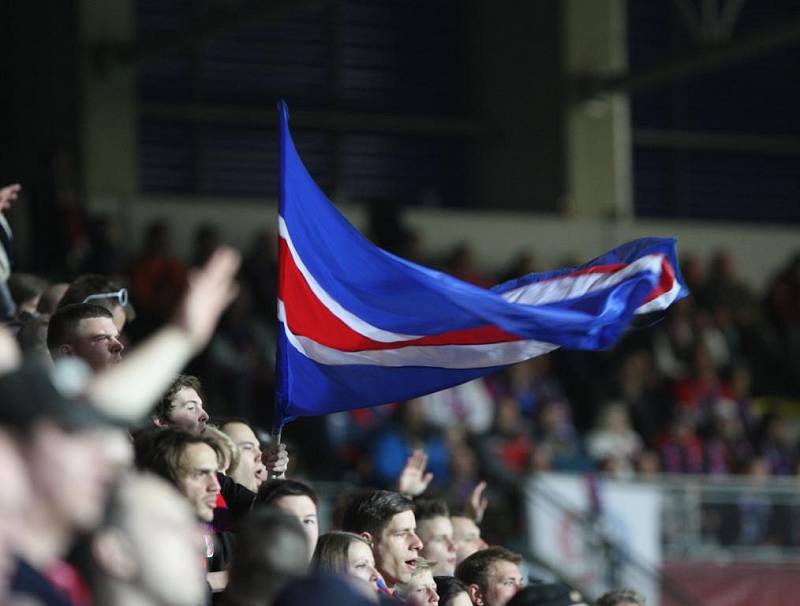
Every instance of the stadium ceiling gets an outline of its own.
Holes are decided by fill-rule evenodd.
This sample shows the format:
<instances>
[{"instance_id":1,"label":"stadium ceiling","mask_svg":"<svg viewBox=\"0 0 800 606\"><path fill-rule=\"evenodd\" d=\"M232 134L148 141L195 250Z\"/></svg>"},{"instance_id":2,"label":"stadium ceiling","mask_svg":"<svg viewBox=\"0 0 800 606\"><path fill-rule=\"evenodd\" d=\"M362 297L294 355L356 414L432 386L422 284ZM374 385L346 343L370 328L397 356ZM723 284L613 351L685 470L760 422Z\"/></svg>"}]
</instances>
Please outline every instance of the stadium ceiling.
<instances>
[{"instance_id":1,"label":"stadium ceiling","mask_svg":"<svg viewBox=\"0 0 800 606\"><path fill-rule=\"evenodd\" d=\"M571 93L572 100L579 103L608 93L619 92L635 93L652 89L707 72L762 56L777 50L800 42L800 18L792 19L759 31L734 37L732 33L746 0L701 0L697 3L690 0L673 0L683 26L696 45L681 54L666 61L638 71L609 75L586 74L577 78L572 82Z\"/></svg>"}]
</instances>

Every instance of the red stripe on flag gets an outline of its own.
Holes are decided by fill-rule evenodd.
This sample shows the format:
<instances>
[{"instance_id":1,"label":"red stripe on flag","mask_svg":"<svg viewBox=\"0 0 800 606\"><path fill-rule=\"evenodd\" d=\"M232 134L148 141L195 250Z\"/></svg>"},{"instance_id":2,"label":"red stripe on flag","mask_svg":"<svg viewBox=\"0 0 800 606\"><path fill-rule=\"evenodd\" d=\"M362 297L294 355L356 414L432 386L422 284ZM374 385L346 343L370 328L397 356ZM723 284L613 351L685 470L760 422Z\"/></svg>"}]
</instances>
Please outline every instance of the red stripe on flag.
<instances>
[{"instance_id":1,"label":"red stripe on flag","mask_svg":"<svg viewBox=\"0 0 800 606\"><path fill-rule=\"evenodd\" d=\"M494 326L485 326L449 332L405 341L389 343L372 340L349 327L324 305L313 292L302 273L295 263L288 246L283 238L279 238L279 296L284 304L287 325L294 335L307 337L319 343L341 351L355 351L395 349L408 346L445 345L473 345L516 341L521 339Z\"/></svg>"},{"instance_id":2,"label":"red stripe on flag","mask_svg":"<svg viewBox=\"0 0 800 606\"><path fill-rule=\"evenodd\" d=\"M661 273L658 285L650 292L642 304L647 303L655 299L659 296L672 290L675 278L674 271L666 256L664 257L661 264Z\"/></svg>"},{"instance_id":3,"label":"red stripe on flag","mask_svg":"<svg viewBox=\"0 0 800 606\"><path fill-rule=\"evenodd\" d=\"M570 278L588 274L603 273L612 274L625 268L629 265L625 263L615 263L613 264L609 264L590 266L562 274L557 275L542 281L545 282L557 280L561 280L565 278Z\"/></svg>"}]
</instances>

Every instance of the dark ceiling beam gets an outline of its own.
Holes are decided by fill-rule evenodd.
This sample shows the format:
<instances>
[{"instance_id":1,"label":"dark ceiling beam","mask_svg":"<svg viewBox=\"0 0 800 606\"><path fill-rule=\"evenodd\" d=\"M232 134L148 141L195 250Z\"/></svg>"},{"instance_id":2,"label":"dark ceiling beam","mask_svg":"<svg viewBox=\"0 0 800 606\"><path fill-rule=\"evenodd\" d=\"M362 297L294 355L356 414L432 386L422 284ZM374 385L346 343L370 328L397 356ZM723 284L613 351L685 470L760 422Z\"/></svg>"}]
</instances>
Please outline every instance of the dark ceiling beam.
<instances>
[{"instance_id":1,"label":"dark ceiling beam","mask_svg":"<svg viewBox=\"0 0 800 606\"><path fill-rule=\"evenodd\" d=\"M617 92L635 93L650 90L701 74L765 55L778 49L800 43L800 19L795 19L770 29L751 34L747 34L701 51L696 51L642 71L610 76L598 76L594 75L578 76L573 80L572 97L574 101L581 102L606 94Z\"/></svg>"},{"instance_id":2,"label":"dark ceiling beam","mask_svg":"<svg viewBox=\"0 0 800 606\"><path fill-rule=\"evenodd\" d=\"M197 17L186 28L176 31L150 35L133 43L123 43L99 41L92 46L92 56L97 69L106 69L115 65L130 65L161 58L172 53L193 49L204 45L214 38L258 21L264 21L278 19L291 12L320 8L331 0L244 0L237 4L205 13Z\"/></svg>"},{"instance_id":3,"label":"dark ceiling beam","mask_svg":"<svg viewBox=\"0 0 800 606\"><path fill-rule=\"evenodd\" d=\"M633 134L633 145L652 148L704 151L717 151L735 153L771 154L778 155L800 155L800 137L777 136L719 132L675 130L641 129L634 129Z\"/></svg>"},{"instance_id":4,"label":"dark ceiling beam","mask_svg":"<svg viewBox=\"0 0 800 606\"><path fill-rule=\"evenodd\" d=\"M296 109L291 111L292 126L297 128L351 133L355 132L413 134L478 139L491 135L490 129L482 122L467 118L424 116L408 116L334 110L310 110ZM201 123L228 123L277 127L277 112L272 108L247 108L219 105L193 104L161 104L145 103L141 108L142 115L152 118L171 120L182 120Z\"/></svg>"}]
</instances>

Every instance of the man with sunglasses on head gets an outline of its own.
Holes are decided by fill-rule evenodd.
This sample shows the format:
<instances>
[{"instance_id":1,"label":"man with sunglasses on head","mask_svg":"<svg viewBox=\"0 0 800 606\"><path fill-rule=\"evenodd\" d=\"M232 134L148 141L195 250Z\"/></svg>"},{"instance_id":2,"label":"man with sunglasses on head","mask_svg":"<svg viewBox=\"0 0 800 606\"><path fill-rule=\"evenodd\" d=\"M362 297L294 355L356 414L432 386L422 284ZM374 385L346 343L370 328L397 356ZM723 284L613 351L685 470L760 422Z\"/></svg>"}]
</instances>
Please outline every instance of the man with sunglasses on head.
<instances>
[{"instance_id":1,"label":"man with sunglasses on head","mask_svg":"<svg viewBox=\"0 0 800 606\"><path fill-rule=\"evenodd\" d=\"M119 363L122 359L123 345L120 340L120 333L113 320L112 313L103 307L89 303L83 303L66 306L58 309L49 320L47 338L48 348L53 359L68 357L79 357L88 364L93 371L97 372Z\"/></svg>"},{"instance_id":2,"label":"man with sunglasses on head","mask_svg":"<svg viewBox=\"0 0 800 606\"><path fill-rule=\"evenodd\" d=\"M73 304L89 303L103 307L111 312L113 321L118 330L122 331L127 321L133 320L133 310L129 303L127 289L117 282L106 276L95 274L84 274L75 279L64 294L58 305L59 309Z\"/></svg>"}]
</instances>

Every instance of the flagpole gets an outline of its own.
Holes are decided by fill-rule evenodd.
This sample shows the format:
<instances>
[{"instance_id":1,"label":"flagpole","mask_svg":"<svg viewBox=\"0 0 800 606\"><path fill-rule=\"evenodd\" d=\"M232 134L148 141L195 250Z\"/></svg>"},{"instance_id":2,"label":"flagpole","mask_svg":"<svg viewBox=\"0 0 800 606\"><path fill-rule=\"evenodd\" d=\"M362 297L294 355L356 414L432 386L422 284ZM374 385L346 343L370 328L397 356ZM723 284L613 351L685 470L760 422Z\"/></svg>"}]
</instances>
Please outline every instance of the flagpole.
<instances>
[{"instance_id":1,"label":"flagpole","mask_svg":"<svg viewBox=\"0 0 800 606\"><path fill-rule=\"evenodd\" d=\"M273 425L272 438L272 446L280 449L282 432L282 428L275 429ZM268 479L285 479L285 472L282 472L278 474L270 473L268 475Z\"/></svg>"},{"instance_id":2,"label":"flagpole","mask_svg":"<svg viewBox=\"0 0 800 606\"><path fill-rule=\"evenodd\" d=\"M277 342L277 347L275 363L275 394L273 402L272 445L270 446L280 449L282 437L283 419L283 412L285 408L285 403L281 401L280 383L283 379L280 375L281 342L280 337ZM279 145L280 179L280 202L285 196L284 188L285 170L284 160L284 134L282 126L283 116L288 110L284 101L280 99L277 104L278 112ZM278 474L268 473L268 479L285 479L285 471ZM280 297L280 270L276 277L276 291ZM280 266L280 252L278 252L278 262Z\"/></svg>"}]
</instances>

